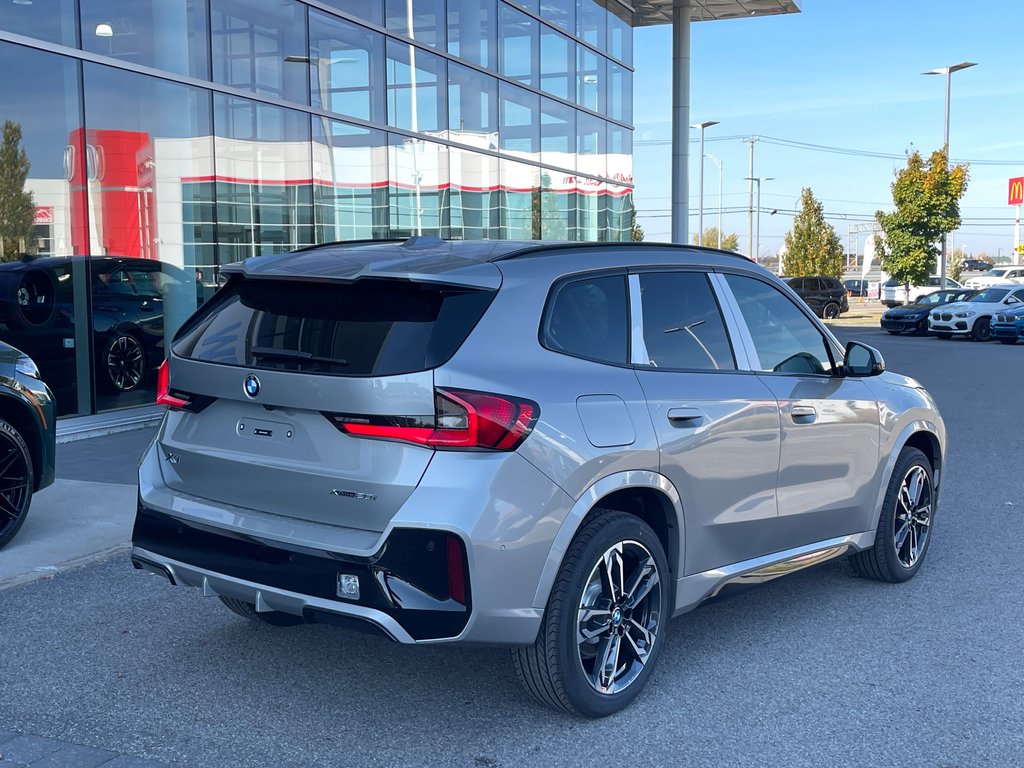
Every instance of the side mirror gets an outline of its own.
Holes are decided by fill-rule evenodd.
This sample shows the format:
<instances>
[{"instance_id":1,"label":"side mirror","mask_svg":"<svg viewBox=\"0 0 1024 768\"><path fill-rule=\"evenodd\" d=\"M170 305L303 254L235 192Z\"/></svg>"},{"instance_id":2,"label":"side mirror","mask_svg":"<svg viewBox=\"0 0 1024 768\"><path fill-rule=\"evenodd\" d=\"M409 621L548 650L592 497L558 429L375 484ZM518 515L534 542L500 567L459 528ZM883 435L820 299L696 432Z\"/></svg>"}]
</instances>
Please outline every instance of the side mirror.
<instances>
[{"instance_id":1,"label":"side mirror","mask_svg":"<svg viewBox=\"0 0 1024 768\"><path fill-rule=\"evenodd\" d=\"M879 375L885 371L885 364L880 352L872 347L855 341L847 343L843 369L844 375L852 377L866 377Z\"/></svg>"}]
</instances>

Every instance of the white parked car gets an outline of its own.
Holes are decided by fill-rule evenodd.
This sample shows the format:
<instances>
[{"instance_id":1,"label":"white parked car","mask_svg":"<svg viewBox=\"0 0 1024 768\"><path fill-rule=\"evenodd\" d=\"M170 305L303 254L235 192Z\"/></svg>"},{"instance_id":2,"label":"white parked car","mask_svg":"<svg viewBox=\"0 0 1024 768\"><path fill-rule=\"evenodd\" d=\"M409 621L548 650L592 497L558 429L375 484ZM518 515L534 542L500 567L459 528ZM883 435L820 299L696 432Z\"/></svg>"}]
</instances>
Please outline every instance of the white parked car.
<instances>
[{"instance_id":1,"label":"white parked car","mask_svg":"<svg viewBox=\"0 0 1024 768\"><path fill-rule=\"evenodd\" d=\"M1000 284L1013 283L1024 283L1024 266L1018 265L996 266L981 275L976 275L966 279L964 285L970 288L980 289Z\"/></svg>"},{"instance_id":2,"label":"white parked car","mask_svg":"<svg viewBox=\"0 0 1024 768\"><path fill-rule=\"evenodd\" d=\"M988 341L991 337L991 321L994 314L1010 307L1024 304L1024 285L1012 283L986 288L965 301L949 304L936 308L929 316L929 329L937 338L948 339L955 335L968 336L977 341Z\"/></svg>"},{"instance_id":3,"label":"white parked car","mask_svg":"<svg viewBox=\"0 0 1024 768\"><path fill-rule=\"evenodd\" d=\"M940 288L940 277L934 275L928 279L927 284L910 286L909 293L904 285L891 278L882 284L880 294L880 300L882 304L890 308L915 303L922 297ZM951 289L958 289L964 287L954 279L947 277L944 287Z\"/></svg>"}]
</instances>

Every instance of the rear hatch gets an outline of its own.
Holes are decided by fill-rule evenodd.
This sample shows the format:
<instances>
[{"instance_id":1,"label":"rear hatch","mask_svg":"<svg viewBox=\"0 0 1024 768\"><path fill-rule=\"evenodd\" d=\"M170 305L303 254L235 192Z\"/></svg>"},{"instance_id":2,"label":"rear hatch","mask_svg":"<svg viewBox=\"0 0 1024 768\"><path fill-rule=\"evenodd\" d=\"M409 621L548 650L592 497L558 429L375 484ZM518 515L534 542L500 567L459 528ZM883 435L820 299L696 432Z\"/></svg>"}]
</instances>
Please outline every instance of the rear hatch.
<instances>
[{"instance_id":1,"label":"rear hatch","mask_svg":"<svg viewBox=\"0 0 1024 768\"><path fill-rule=\"evenodd\" d=\"M167 376L161 380L162 399L173 405L161 438L164 479L173 490L242 508L371 531L382 531L418 484L433 455L433 448L409 442L355 436L353 424L433 426L436 411L433 369L447 361L463 343L493 298L494 290L392 279L361 279L350 282L314 282L278 278L249 278L238 275L177 334Z\"/></svg>"}]
</instances>

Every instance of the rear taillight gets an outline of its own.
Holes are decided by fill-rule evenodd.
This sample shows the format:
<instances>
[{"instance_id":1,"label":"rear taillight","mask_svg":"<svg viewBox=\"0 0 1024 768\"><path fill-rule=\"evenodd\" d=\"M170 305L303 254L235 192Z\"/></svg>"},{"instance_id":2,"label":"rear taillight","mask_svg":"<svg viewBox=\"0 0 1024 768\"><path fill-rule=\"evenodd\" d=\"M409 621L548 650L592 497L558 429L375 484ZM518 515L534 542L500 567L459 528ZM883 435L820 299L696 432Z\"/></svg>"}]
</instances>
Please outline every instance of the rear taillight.
<instances>
[{"instance_id":1,"label":"rear taillight","mask_svg":"<svg viewBox=\"0 0 1024 768\"><path fill-rule=\"evenodd\" d=\"M431 417L377 416L338 413L326 414L338 429L353 436L406 441L437 448L456 449L484 449L510 451L518 447L533 429L539 415L539 407L533 401L507 396L480 392L437 388L435 392L435 414Z\"/></svg>"},{"instance_id":2,"label":"rear taillight","mask_svg":"<svg viewBox=\"0 0 1024 768\"><path fill-rule=\"evenodd\" d=\"M171 408L184 408L190 403L186 400L170 394L169 383L169 374L168 361L166 358L159 367L157 378L157 393L156 404L161 405L165 405Z\"/></svg>"}]
</instances>

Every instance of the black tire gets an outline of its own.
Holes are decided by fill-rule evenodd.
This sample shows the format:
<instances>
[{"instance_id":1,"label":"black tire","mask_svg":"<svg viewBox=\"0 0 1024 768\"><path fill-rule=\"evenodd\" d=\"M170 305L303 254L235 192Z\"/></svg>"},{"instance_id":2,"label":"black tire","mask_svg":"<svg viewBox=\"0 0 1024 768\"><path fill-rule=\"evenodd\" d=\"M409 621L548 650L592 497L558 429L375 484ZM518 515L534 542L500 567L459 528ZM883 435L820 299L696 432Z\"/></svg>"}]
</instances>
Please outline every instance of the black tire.
<instances>
[{"instance_id":1,"label":"black tire","mask_svg":"<svg viewBox=\"0 0 1024 768\"><path fill-rule=\"evenodd\" d=\"M952 333L946 332L934 332L935 337L940 339L947 340L952 338Z\"/></svg>"},{"instance_id":2,"label":"black tire","mask_svg":"<svg viewBox=\"0 0 1024 768\"><path fill-rule=\"evenodd\" d=\"M971 338L976 341L983 342L989 341L992 337L991 332L991 320L987 317L983 317L976 320L971 331Z\"/></svg>"},{"instance_id":3,"label":"black tire","mask_svg":"<svg viewBox=\"0 0 1024 768\"><path fill-rule=\"evenodd\" d=\"M305 620L301 617L286 613L276 611L264 612L258 612L253 604L234 598L219 595L218 597L225 606L234 613L246 619L260 621L273 626L295 626L304 624Z\"/></svg>"},{"instance_id":4,"label":"black tire","mask_svg":"<svg viewBox=\"0 0 1024 768\"><path fill-rule=\"evenodd\" d=\"M849 559L857 573L866 578L892 583L904 582L913 577L921 567L930 545L936 498L933 480L933 468L924 453L914 447L905 447L899 455L884 499L874 545L869 549L852 554ZM912 504L908 507L902 493L905 484L913 475L924 478L927 482L918 498L920 505ZM908 510L911 518L927 521L919 526L908 521ZM900 544L896 544L905 526L907 530ZM923 511L927 498L927 512ZM911 498L912 490L906 498Z\"/></svg>"},{"instance_id":5,"label":"black tire","mask_svg":"<svg viewBox=\"0 0 1024 768\"><path fill-rule=\"evenodd\" d=\"M1017 342L1017 338L999 338L998 341L1004 344L1009 345L1015 345Z\"/></svg>"},{"instance_id":6,"label":"black tire","mask_svg":"<svg viewBox=\"0 0 1024 768\"><path fill-rule=\"evenodd\" d=\"M824 319L837 319L841 313L841 309L838 303L832 302L828 302L822 307L821 316Z\"/></svg>"},{"instance_id":7,"label":"black tire","mask_svg":"<svg viewBox=\"0 0 1024 768\"><path fill-rule=\"evenodd\" d=\"M34 484L34 475L31 454L25 441L19 432L8 422L0 419L0 550L12 540L25 521L31 502Z\"/></svg>"},{"instance_id":8,"label":"black tire","mask_svg":"<svg viewBox=\"0 0 1024 768\"><path fill-rule=\"evenodd\" d=\"M636 698L651 674L661 650L670 613L670 575L662 545L650 527L640 519L626 513L598 509L583 526L571 544L555 580L535 644L511 649L513 664L523 685L538 701L554 709L588 717L603 717L621 710ZM621 589L617 593L603 570L617 546ZM608 661L612 652L616 653L607 687L621 689L602 692L597 688L605 679L597 662L602 653ZM582 644L577 642L580 614L589 608L591 616L585 625L592 636ZM647 587L631 607L628 597ZM609 589L622 600L605 599ZM636 621L634 610L642 611L640 621ZM635 584L632 590L625 589L629 583ZM600 667L608 670L607 660Z\"/></svg>"},{"instance_id":9,"label":"black tire","mask_svg":"<svg viewBox=\"0 0 1024 768\"><path fill-rule=\"evenodd\" d=\"M103 348L99 362L97 375L102 376L103 387L112 393L125 393L133 391L139 387L145 378L147 367L145 349L137 337L130 333L120 332L114 335Z\"/></svg>"}]
</instances>

